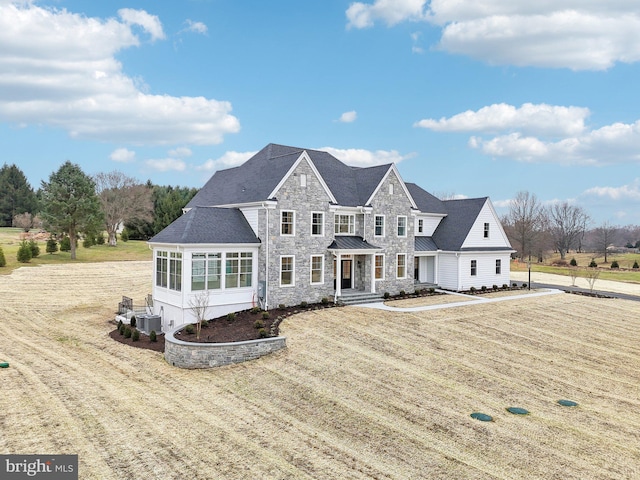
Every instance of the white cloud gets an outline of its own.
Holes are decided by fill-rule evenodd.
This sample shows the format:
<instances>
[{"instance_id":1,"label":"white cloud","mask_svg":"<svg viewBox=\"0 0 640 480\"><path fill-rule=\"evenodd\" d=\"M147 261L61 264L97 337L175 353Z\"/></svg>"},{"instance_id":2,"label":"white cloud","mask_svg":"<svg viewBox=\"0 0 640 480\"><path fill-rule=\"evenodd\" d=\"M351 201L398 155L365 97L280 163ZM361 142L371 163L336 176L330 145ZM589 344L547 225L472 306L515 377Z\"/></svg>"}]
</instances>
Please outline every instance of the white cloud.
<instances>
[{"instance_id":1,"label":"white cloud","mask_svg":"<svg viewBox=\"0 0 640 480\"><path fill-rule=\"evenodd\" d=\"M200 22L195 22L189 19L187 19L184 23L188 26L182 31L197 33L206 35L208 31L208 28L204 23Z\"/></svg>"},{"instance_id":2,"label":"white cloud","mask_svg":"<svg viewBox=\"0 0 640 480\"><path fill-rule=\"evenodd\" d=\"M392 163L399 163L404 160L415 157L415 153L411 153L406 155L401 155L398 151L394 150L387 151L383 150L372 151L363 149L339 149L331 147L324 147L317 150L325 151L347 164L352 166L367 167Z\"/></svg>"},{"instance_id":3,"label":"white cloud","mask_svg":"<svg viewBox=\"0 0 640 480\"><path fill-rule=\"evenodd\" d=\"M180 159L172 158L166 158L164 159L150 159L145 161L145 164L152 169L158 171L162 172L173 171L184 171L186 168L186 163Z\"/></svg>"},{"instance_id":4,"label":"white cloud","mask_svg":"<svg viewBox=\"0 0 640 480\"><path fill-rule=\"evenodd\" d=\"M404 21L427 21L443 29L438 48L451 53L462 54L494 64L564 68L576 70L601 70L609 68L617 62L632 63L640 60L640 4L627 0L567 0L527 2L515 2L511 0L431 0L426 7L426 1L408 0L397 2L390 0L375 0L372 4L354 3L347 9L348 27L363 28L372 26L378 21L391 25Z\"/></svg>"},{"instance_id":5,"label":"white cloud","mask_svg":"<svg viewBox=\"0 0 640 480\"><path fill-rule=\"evenodd\" d=\"M121 163L129 163L134 161L136 155L135 151L128 150L127 148L118 148L111 153L109 158L113 161Z\"/></svg>"},{"instance_id":6,"label":"white cloud","mask_svg":"<svg viewBox=\"0 0 640 480\"><path fill-rule=\"evenodd\" d=\"M200 97L175 97L167 95L149 95L144 92L144 81L126 76L116 56L120 50L141 44L131 27L140 26L154 41L165 37L158 17L139 10L123 9L118 12L122 20L90 18L63 10L39 7L32 4L0 4L0 91L0 119L21 125L38 124L64 129L74 138L92 139L141 145L210 144L221 143L225 134L239 131L239 121L231 115L231 103Z\"/></svg>"},{"instance_id":7,"label":"white cloud","mask_svg":"<svg viewBox=\"0 0 640 480\"><path fill-rule=\"evenodd\" d=\"M127 8L118 9L118 14L126 25L135 25L139 26L151 36L152 41L159 40L166 38L160 21L157 16L148 14L146 11Z\"/></svg>"},{"instance_id":8,"label":"white cloud","mask_svg":"<svg viewBox=\"0 0 640 480\"><path fill-rule=\"evenodd\" d=\"M631 184L624 185L616 187L607 186L603 187L594 187L589 189L584 192L584 195L591 196L595 196L601 198L606 198L617 201L620 200L625 200L640 201L640 178L636 178Z\"/></svg>"},{"instance_id":9,"label":"white cloud","mask_svg":"<svg viewBox=\"0 0 640 480\"><path fill-rule=\"evenodd\" d=\"M172 157L184 158L189 157L192 155L192 150L186 147L178 147L180 148L173 149L168 152L169 156Z\"/></svg>"},{"instance_id":10,"label":"white cloud","mask_svg":"<svg viewBox=\"0 0 640 480\"><path fill-rule=\"evenodd\" d=\"M344 123L350 123L354 122L357 118L357 112L355 111L347 111L349 112L344 112L340 117L338 121Z\"/></svg>"},{"instance_id":11,"label":"white cloud","mask_svg":"<svg viewBox=\"0 0 640 480\"><path fill-rule=\"evenodd\" d=\"M256 151L244 152L227 151L227 152L217 159L209 159L203 164L196 167L196 170L212 172L222 169L234 167L242 164L257 153Z\"/></svg>"},{"instance_id":12,"label":"white cloud","mask_svg":"<svg viewBox=\"0 0 640 480\"><path fill-rule=\"evenodd\" d=\"M449 118L431 119L423 119L413 125L437 131L460 132L495 132L505 130L518 130L524 133L544 135L561 136L580 134L585 128L584 121L590 113L588 108L570 107L525 103L520 108L502 103L484 107L476 111L468 110Z\"/></svg>"}]
</instances>

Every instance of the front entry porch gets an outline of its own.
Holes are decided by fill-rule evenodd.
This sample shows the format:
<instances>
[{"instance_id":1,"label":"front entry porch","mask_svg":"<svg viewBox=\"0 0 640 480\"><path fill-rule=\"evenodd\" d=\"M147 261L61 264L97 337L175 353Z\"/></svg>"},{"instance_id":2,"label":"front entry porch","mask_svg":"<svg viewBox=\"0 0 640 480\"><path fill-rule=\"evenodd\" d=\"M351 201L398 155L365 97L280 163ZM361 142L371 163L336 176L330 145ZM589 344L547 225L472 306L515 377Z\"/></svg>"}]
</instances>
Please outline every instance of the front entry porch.
<instances>
[{"instance_id":1,"label":"front entry porch","mask_svg":"<svg viewBox=\"0 0 640 480\"><path fill-rule=\"evenodd\" d=\"M362 296L362 294L376 294L375 271L375 254L382 250L370 244L360 237L351 237L341 236L336 238L328 250L334 254L333 265L333 273L336 302L344 297Z\"/></svg>"}]
</instances>

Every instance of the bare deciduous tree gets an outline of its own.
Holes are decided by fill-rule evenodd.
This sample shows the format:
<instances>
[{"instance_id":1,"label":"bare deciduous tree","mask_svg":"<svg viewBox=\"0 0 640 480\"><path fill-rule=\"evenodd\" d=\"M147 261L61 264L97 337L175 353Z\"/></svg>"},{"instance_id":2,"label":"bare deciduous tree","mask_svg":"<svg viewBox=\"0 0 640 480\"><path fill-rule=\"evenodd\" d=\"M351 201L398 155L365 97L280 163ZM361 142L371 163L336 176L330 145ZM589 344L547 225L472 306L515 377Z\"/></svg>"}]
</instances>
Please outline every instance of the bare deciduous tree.
<instances>
[{"instance_id":1,"label":"bare deciduous tree","mask_svg":"<svg viewBox=\"0 0 640 480\"><path fill-rule=\"evenodd\" d=\"M604 255L604 262L607 263L608 254L608 250L609 246L613 243L616 230L609 222L604 222L601 226L594 229L593 234L593 246L595 251Z\"/></svg>"},{"instance_id":2,"label":"bare deciduous tree","mask_svg":"<svg viewBox=\"0 0 640 480\"><path fill-rule=\"evenodd\" d=\"M590 291L590 293L593 293L593 289L596 281L599 277L600 273L599 269L595 267L591 267L586 269L585 277L589 285Z\"/></svg>"},{"instance_id":3,"label":"bare deciduous tree","mask_svg":"<svg viewBox=\"0 0 640 480\"><path fill-rule=\"evenodd\" d=\"M521 191L517 193L515 198L510 201L510 207L509 212L506 218L506 228L510 233L515 244L514 246L520 253L521 258L527 258L537 251L536 243L540 238L546 222L546 214L545 210L538 200L536 196L526 191Z\"/></svg>"},{"instance_id":4,"label":"bare deciduous tree","mask_svg":"<svg viewBox=\"0 0 640 480\"><path fill-rule=\"evenodd\" d=\"M209 293L207 289L196 294L191 296L188 301L189 307L195 316L197 320L196 325L196 337L199 341L202 325L202 321L206 319L206 314L209 307Z\"/></svg>"},{"instance_id":5,"label":"bare deciduous tree","mask_svg":"<svg viewBox=\"0 0 640 480\"><path fill-rule=\"evenodd\" d=\"M95 176L96 192L100 201L105 220L105 227L109 238L108 245L115 246L117 242L117 229L127 221L137 219L149 222L152 218L153 206L151 190L144 185L139 183L135 178L130 177L119 171L114 171L107 173L100 173Z\"/></svg>"},{"instance_id":6,"label":"bare deciduous tree","mask_svg":"<svg viewBox=\"0 0 640 480\"><path fill-rule=\"evenodd\" d=\"M563 261L568 250L577 246L578 242L584 234L589 220L589 216L581 207L572 205L566 201L552 205L548 210L549 227L555 246L558 250Z\"/></svg>"}]
</instances>

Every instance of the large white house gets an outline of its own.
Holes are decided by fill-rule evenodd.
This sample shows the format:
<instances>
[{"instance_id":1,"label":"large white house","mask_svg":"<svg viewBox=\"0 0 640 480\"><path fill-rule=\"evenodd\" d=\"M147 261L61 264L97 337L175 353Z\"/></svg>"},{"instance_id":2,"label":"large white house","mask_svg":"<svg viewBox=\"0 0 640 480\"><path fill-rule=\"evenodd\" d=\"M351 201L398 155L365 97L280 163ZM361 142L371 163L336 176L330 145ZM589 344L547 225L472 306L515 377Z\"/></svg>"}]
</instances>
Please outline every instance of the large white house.
<instances>
[{"instance_id":1,"label":"large white house","mask_svg":"<svg viewBox=\"0 0 640 480\"><path fill-rule=\"evenodd\" d=\"M196 321L191 307L194 297L207 296L210 318L257 306L267 309L304 302L343 301L353 298L373 298L429 286L459 291L509 283L509 260L512 249L489 198L441 201L415 184L404 182L394 164L364 168L350 167L327 152L270 144L240 166L216 172L185 208L183 216L148 241L154 252L153 300L155 313L161 315L164 330Z\"/></svg>"}]
</instances>

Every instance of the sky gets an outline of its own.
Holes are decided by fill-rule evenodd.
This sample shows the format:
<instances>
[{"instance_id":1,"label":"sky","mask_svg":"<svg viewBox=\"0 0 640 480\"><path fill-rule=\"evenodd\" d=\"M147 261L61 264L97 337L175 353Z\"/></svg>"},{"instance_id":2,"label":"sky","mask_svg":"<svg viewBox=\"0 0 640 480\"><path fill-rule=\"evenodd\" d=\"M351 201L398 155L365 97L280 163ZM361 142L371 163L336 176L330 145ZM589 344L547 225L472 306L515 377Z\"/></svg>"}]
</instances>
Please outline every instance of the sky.
<instances>
[{"instance_id":1,"label":"sky","mask_svg":"<svg viewBox=\"0 0 640 480\"><path fill-rule=\"evenodd\" d=\"M640 3L636 0L540 0L531 3L506 0L373 0L358 2L335 0L192 0L172 1L112 0L108 2L61 0L24 1L0 0L0 163L17 164L35 190L68 159L90 175L118 170L141 181L164 185L201 187L216 170L237 166L269 143L326 150L349 165L366 166L395 162L405 182L414 182L442 199L490 196L501 216L518 191L529 191L545 204L568 201L585 209L596 227L606 222L616 225L640 225Z\"/></svg>"}]
</instances>

